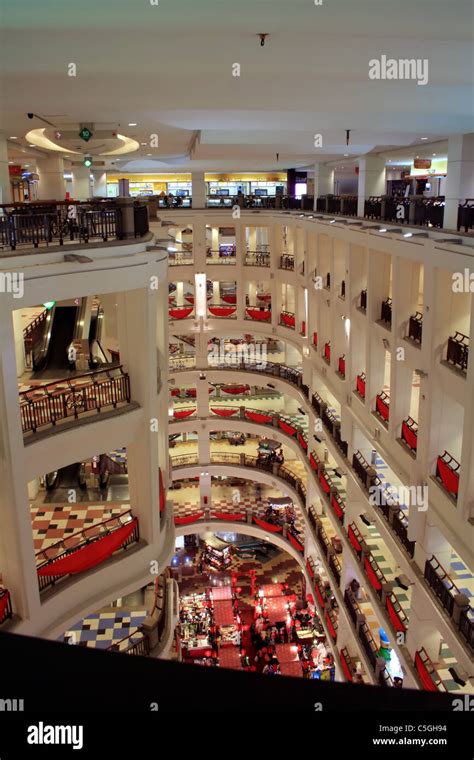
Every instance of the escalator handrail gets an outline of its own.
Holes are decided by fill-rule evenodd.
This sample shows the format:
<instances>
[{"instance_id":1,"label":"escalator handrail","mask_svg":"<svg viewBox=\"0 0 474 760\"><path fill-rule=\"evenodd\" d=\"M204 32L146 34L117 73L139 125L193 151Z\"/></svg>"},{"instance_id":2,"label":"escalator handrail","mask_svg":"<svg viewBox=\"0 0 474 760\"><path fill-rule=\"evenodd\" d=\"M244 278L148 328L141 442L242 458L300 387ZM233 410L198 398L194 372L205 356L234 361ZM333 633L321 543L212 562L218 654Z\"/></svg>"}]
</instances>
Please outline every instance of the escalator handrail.
<instances>
[{"instance_id":1,"label":"escalator handrail","mask_svg":"<svg viewBox=\"0 0 474 760\"><path fill-rule=\"evenodd\" d=\"M47 359L51 344L52 332L56 311L56 305L54 305L49 312L50 320L46 318L44 324L44 331L43 336L36 350L33 348L32 355L32 365L34 370L42 370Z\"/></svg>"}]
</instances>

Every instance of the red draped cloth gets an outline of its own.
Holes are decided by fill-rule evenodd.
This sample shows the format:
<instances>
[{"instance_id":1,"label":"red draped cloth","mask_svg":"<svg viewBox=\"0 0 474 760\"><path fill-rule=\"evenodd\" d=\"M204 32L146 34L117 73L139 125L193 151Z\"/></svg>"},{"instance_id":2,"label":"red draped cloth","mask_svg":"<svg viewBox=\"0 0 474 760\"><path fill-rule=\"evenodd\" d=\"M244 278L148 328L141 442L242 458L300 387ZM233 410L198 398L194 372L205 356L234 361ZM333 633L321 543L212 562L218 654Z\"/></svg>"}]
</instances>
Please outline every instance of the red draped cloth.
<instances>
[{"instance_id":1,"label":"red draped cloth","mask_svg":"<svg viewBox=\"0 0 474 760\"><path fill-rule=\"evenodd\" d=\"M273 417L270 415L250 411L246 410L245 413L245 417L250 420L259 424L271 424Z\"/></svg>"},{"instance_id":2,"label":"red draped cloth","mask_svg":"<svg viewBox=\"0 0 474 760\"><path fill-rule=\"evenodd\" d=\"M254 320L265 321L271 321L271 312L269 311L256 309L246 308L246 312L249 317Z\"/></svg>"},{"instance_id":3,"label":"red draped cloth","mask_svg":"<svg viewBox=\"0 0 474 760\"><path fill-rule=\"evenodd\" d=\"M244 393L250 389L250 385L245 385L230 385L222 386L221 390L226 393L234 395L240 395Z\"/></svg>"},{"instance_id":4,"label":"red draped cloth","mask_svg":"<svg viewBox=\"0 0 474 760\"><path fill-rule=\"evenodd\" d=\"M210 313L214 316L219 317L227 317L235 313L237 307L227 306L229 307L213 306L209 306L208 309Z\"/></svg>"},{"instance_id":5,"label":"red draped cloth","mask_svg":"<svg viewBox=\"0 0 474 760\"><path fill-rule=\"evenodd\" d=\"M4 616L5 616L10 596L9 592L6 590L4 594L0 597L0 623L3 622Z\"/></svg>"},{"instance_id":6,"label":"red draped cloth","mask_svg":"<svg viewBox=\"0 0 474 760\"><path fill-rule=\"evenodd\" d=\"M205 513L201 511L193 515L185 517L175 517L174 519L175 525L186 525L191 524L196 521L200 519Z\"/></svg>"},{"instance_id":7,"label":"red draped cloth","mask_svg":"<svg viewBox=\"0 0 474 760\"><path fill-rule=\"evenodd\" d=\"M245 519L247 515L234 513L216 512L212 514L212 518L215 519L221 520L240 521Z\"/></svg>"},{"instance_id":8,"label":"red draped cloth","mask_svg":"<svg viewBox=\"0 0 474 760\"><path fill-rule=\"evenodd\" d=\"M364 559L364 565L367 576L373 588L378 591L383 587L376 573L372 567L367 556Z\"/></svg>"},{"instance_id":9,"label":"red draped cloth","mask_svg":"<svg viewBox=\"0 0 474 760\"><path fill-rule=\"evenodd\" d=\"M286 314L281 314L281 321L286 325L290 327L294 327L295 325L295 317L294 315Z\"/></svg>"},{"instance_id":10,"label":"red draped cloth","mask_svg":"<svg viewBox=\"0 0 474 760\"><path fill-rule=\"evenodd\" d=\"M173 308L169 309L169 317L172 319L182 319L186 318L191 314L193 310L192 306L188 307L182 308Z\"/></svg>"},{"instance_id":11,"label":"red draped cloth","mask_svg":"<svg viewBox=\"0 0 474 760\"><path fill-rule=\"evenodd\" d=\"M182 419L190 416L195 413L196 409L185 409L183 410L175 410L173 413L173 417L177 419Z\"/></svg>"},{"instance_id":12,"label":"red draped cloth","mask_svg":"<svg viewBox=\"0 0 474 760\"><path fill-rule=\"evenodd\" d=\"M238 408L234 409L224 408L215 407L211 407L211 411L215 414L222 417L229 417L237 413L239 410Z\"/></svg>"},{"instance_id":13,"label":"red draped cloth","mask_svg":"<svg viewBox=\"0 0 474 760\"><path fill-rule=\"evenodd\" d=\"M357 382L356 384L357 390L359 394L362 398L365 398L365 381L359 377L357 377Z\"/></svg>"},{"instance_id":14,"label":"red draped cloth","mask_svg":"<svg viewBox=\"0 0 474 760\"><path fill-rule=\"evenodd\" d=\"M297 432L295 427L292 426L282 420L279 420L278 422L279 428L288 434L288 435L292 436Z\"/></svg>"},{"instance_id":15,"label":"red draped cloth","mask_svg":"<svg viewBox=\"0 0 474 760\"><path fill-rule=\"evenodd\" d=\"M394 626L396 631L405 632L405 627L399 617L395 607L390 599L387 595L386 600L386 605L391 621Z\"/></svg>"},{"instance_id":16,"label":"red draped cloth","mask_svg":"<svg viewBox=\"0 0 474 760\"><path fill-rule=\"evenodd\" d=\"M269 531L267 532L277 533L282 531L282 527L280 526L271 524L264 521L254 516L253 519L254 523L265 530Z\"/></svg>"},{"instance_id":17,"label":"red draped cloth","mask_svg":"<svg viewBox=\"0 0 474 760\"><path fill-rule=\"evenodd\" d=\"M101 563L110 557L129 537L135 529L139 520L135 517L132 521L103 537L98 539L71 553L58 560L38 569L38 576L45 576L56 577L83 572Z\"/></svg>"},{"instance_id":18,"label":"red draped cloth","mask_svg":"<svg viewBox=\"0 0 474 760\"><path fill-rule=\"evenodd\" d=\"M417 448L417 435L415 431L409 427L405 420L402 424L402 439L409 445L411 449L416 450Z\"/></svg>"},{"instance_id":19,"label":"red draped cloth","mask_svg":"<svg viewBox=\"0 0 474 760\"><path fill-rule=\"evenodd\" d=\"M304 552L304 547L293 535L289 534L288 533L288 538L290 542L295 549L300 552Z\"/></svg>"},{"instance_id":20,"label":"red draped cloth","mask_svg":"<svg viewBox=\"0 0 474 760\"><path fill-rule=\"evenodd\" d=\"M434 683L428 670L419 653L420 652L416 652L415 659L415 665L418 672L419 676L425 690L432 691L439 691L435 683Z\"/></svg>"},{"instance_id":21,"label":"red draped cloth","mask_svg":"<svg viewBox=\"0 0 474 760\"><path fill-rule=\"evenodd\" d=\"M389 417L389 407L387 403L380 398L378 396L376 401L377 407L377 409L379 413L385 421L388 421Z\"/></svg>"},{"instance_id":22,"label":"red draped cloth","mask_svg":"<svg viewBox=\"0 0 474 760\"><path fill-rule=\"evenodd\" d=\"M353 678L353 675L348 664L344 655L341 650L340 657L340 663L345 676L348 681L352 682Z\"/></svg>"},{"instance_id":23,"label":"red draped cloth","mask_svg":"<svg viewBox=\"0 0 474 760\"><path fill-rule=\"evenodd\" d=\"M450 493L458 494L459 482L459 473L453 471L444 460L439 456L437 462L438 471L442 481L446 488Z\"/></svg>"}]
</instances>

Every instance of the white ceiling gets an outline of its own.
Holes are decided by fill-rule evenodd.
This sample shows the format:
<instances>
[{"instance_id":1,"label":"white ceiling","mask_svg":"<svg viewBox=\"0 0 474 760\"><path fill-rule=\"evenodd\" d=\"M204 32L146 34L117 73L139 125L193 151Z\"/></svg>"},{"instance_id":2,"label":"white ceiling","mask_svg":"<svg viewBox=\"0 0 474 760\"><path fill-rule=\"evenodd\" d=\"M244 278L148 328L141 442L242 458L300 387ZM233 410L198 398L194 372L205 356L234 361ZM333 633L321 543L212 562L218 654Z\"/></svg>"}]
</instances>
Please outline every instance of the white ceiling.
<instances>
[{"instance_id":1,"label":"white ceiling","mask_svg":"<svg viewBox=\"0 0 474 760\"><path fill-rule=\"evenodd\" d=\"M59 128L74 128L81 123L93 123L97 130L114 130L148 144L118 166L136 171L245 170L311 166L316 160L335 161L348 152L352 156L410 146L421 146L420 137L427 136L430 142L473 129L472 34L473 7L470 0L324 0L320 7L311 0L160 0L157 7L148 0L80 0L66 3L58 0L4 0L0 62L3 73L2 100L2 128L19 143L28 130L46 125L37 119L29 120L25 112L37 113ZM373 81L368 79L368 61L383 54L395 58L426 58L429 62L429 83L423 87L412 81ZM149 148L150 134L159 134L159 148ZM259 45L258 32L270 33L264 48ZM68 63L77 65L77 77L67 76ZM314 148L314 134L322 134L323 148ZM232 64L240 63L241 77L232 77ZM345 145L345 129L352 129L350 148Z\"/></svg>"}]
</instances>

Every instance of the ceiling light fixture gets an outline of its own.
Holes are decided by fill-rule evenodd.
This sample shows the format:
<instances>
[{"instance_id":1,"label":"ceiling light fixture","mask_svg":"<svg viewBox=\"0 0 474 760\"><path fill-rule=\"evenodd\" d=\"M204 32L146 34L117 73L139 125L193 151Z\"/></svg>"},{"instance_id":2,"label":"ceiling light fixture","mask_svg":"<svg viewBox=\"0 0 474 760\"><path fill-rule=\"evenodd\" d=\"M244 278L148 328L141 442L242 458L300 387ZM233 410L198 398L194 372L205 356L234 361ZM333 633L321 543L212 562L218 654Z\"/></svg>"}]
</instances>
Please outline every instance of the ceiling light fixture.
<instances>
[{"instance_id":1,"label":"ceiling light fixture","mask_svg":"<svg viewBox=\"0 0 474 760\"><path fill-rule=\"evenodd\" d=\"M127 126L132 127L136 127L137 125L138 124L134 122L131 122L127 124L129 125Z\"/></svg>"},{"instance_id":2,"label":"ceiling light fixture","mask_svg":"<svg viewBox=\"0 0 474 760\"><path fill-rule=\"evenodd\" d=\"M424 141L428 140L428 137L422 137L420 138L423 142Z\"/></svg>"},{"instance_id":3,"label":"ceiling light fixture","mask_svg":"<svg viewBox=\"0 0 474 760\"><path fill-rule=\"evenodd\" d=\"M260 39L260 45L263 47L265 44L266 38L270 35L267 33L259 33L258 35Z\"/></svg>"},{"instance_id":4,"label":"ceiling light fixture","mask_svg":"<svg viewBox=\"0 0 474 760\"><path fill-rule=\"evenodd\" d=\"M10 138L8 139L14 140L18 139L17 136L10 136Z\"/></svg>"},{"instance_id":5,"label":"ceiling light fixture","mask_svg":"<svg viewBox=\"0 0 474 760\"><path fill-rule=\"evenodd\" d=\"M409 232L405 232L407 233L403 233L403 237L408 238L412 237L413 235L413 233Z\"/></svg>"}]
</instances>

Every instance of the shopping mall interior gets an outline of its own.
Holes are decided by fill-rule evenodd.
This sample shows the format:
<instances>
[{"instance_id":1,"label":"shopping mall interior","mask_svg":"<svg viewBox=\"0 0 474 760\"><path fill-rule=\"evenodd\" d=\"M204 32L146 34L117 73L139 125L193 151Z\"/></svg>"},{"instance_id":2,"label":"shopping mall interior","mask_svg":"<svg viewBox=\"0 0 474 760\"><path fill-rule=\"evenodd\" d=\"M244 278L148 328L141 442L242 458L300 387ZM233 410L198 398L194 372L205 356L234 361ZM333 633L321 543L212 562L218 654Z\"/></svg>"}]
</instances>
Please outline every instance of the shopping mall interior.
<instances>
[{"instance_id":1,"label":"shopping mall interior","mask_svg":"<svg viewBox=\"0 0 474 760\"><path fill-rule=\"evenodd\" d=\"M347 694L347 710L363 694L390 705L391 693L474 705L474 371L468 360L474 313L474 156L471 3L387 2L337 3L189 0L178 3L30 2L3 2L3 83L0 164L0 641L48 642L63 663L80 651L82 662L168 664L202 690L225 670L231 685L254 692L286 677L314 692Z\"/></svg>"}]
</instances>

